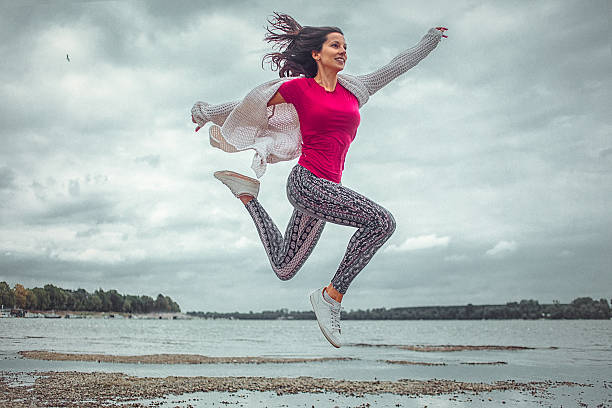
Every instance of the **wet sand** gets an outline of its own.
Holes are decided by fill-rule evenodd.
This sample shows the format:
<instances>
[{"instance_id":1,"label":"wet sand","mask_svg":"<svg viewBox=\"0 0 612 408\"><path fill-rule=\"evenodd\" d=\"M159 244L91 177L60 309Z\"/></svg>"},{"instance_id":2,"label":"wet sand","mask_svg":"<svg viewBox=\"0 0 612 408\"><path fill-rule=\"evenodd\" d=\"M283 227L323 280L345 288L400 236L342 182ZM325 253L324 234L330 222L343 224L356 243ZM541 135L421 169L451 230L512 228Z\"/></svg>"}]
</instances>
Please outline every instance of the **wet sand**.
<instances>
[{"instance_id":1,"label":"wet sand","mask_svg":"<svg viewBox=\"0 0 612 408\"><path fill-rule=\"evenodd\" d=\"M408 365L412 365L431 366L446 366L447 364L443 362L421 362L417 361L397 360L379 360L389 364Z\"/></svg>"},{"instance_id":2,"label":"wet sand","mask_svg":"<svg viewBox=\"0 0 612 408\"><path fill-rule=\"evenodd\" d=\"M397 360L379 360L389 364L410 365L433 366L446 366L448 363L440 362L421 362L417 361ZM493 361L491 362L461 362L458 364L467 365L505 365L509 363L502 361Z\"/></svg>"},{"instance_id":3,"label":"wet sand","mask_svg":"<svg viewBox=\"0 0 612 408\"><path fill-rule=\"evenodd\" d=\"M448 352L471 351L488 351L497 350L510 351L533 350L536 348L521 346L510 346L488 345L413 345L391 344L361 343L349 344L355 347L370 347L393 348L397 348L403 350L422 352ZM547 347L547 349L556 349L556 347Z\"/></svg>"},{"instance_id":4,"label":"wet sand","mask_svg":"<svg viewBox=\"0 0 612 408\"><path fill-rule=\"evenodd\" d=\"M34 351L20 351L18 354L25 358L30 359L54 361L77 361L113 363L146 364L282 364L339 361L349 361L354 359L345 357L305 358L282 358L260 357L214 357L192 354L163 354L141 355L130 356L126 355L88 354L72 353L63 353L33 350Z\"/></svg>"},{"instance_id":5,"label":"wet sand","mask_svg":"<svg viewBox=\"0 0 612 408\"><path fill-rule=\"evenodd\" d=\"M244 357L214 357L192 354L176 354L126 355L90 354L72 353L63 353L33 350L34 351L20 351L18 354L27 359L54 361L76 361L106 363L151 364L283 364L340 361L347 361L356 360L355 358L343 357L299 358ZM447 366L446 362L427 362L403 360L379 360L388 364L430 366ZM485 362L459 362L463 365L504 365L508 362L500 361Z\"/></svg>"},{"instance_id":6,"label":"wet sand","mask_svg":"<svg viewBox=\"0 0 612 408\"><path fill-rule=\"evenodd\" d=\"M128 376L122 373L44 372L21 373L9 372L0 372L0 407L17 408L34 406L41 407L105 407L127 404L132 407L152 406L142 400L200 392L236 392L241 390L250 391L274 392L278 395L305 393L333 393L345 396L359 396L387 394L415 396L470 393L474 394L497 391L517 391L526 392L532 395L546 395L551 388L565 386L587 386L579 383L550 381L532 382L500 381L488 384L433 379L425 381L413 380L383 381L352 381L307 377L288 378L246 377L174 377L156 378Z\"/></svg>"}]
</instances>

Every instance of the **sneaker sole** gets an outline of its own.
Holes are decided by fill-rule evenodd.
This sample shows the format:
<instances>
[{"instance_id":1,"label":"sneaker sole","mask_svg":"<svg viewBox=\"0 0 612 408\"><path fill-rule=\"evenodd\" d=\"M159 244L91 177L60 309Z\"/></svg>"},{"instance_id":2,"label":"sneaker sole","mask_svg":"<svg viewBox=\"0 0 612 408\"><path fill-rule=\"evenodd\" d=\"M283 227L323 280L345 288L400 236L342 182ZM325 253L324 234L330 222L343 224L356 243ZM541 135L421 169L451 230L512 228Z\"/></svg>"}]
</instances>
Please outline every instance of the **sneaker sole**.
<instances>
[{"instance_id":1,"label":"sneaker sole","mask_svg":"<svg viewBox=\"0 0 612 408\"><path fill-rule=\"evenodd\" d=\"M309 295L309 298L319 326L322 333L329 343L333 345L335 347L340 349L341 345L334 342L326 332L324 329L324 326L320 323L319 318L316 311L317 309L315 306L315 302L312 296L316 296L316 291Z\"/></svg>"},{"instance_id":2,"label":"sneaker sole","mask_svg":"<svg viewBox=\"0 0 612 408\"><path fill-rule=\"evenodd\" d=\"M217 171L213 174L216 178L220 179L220 177L227 176L238 178L255 184L259 184L259 181L253 178L232 171L226 170L222 171Z\"/></svg>"},{"instance_id":3,"label":"sneaker sole","mask_svg":"<svg viewBox=\"0 0 612 408\"><path fill-rule=\"evenodd\" d=\"M257 180L247 176L228 170L218 171L213 174L215 178L219 180L229 188L236 197L240 197L244 195L253 196L255 199L258 195L260 182ZM227 183L236 182L237 180L238 184L234 184L235 187L230 187ZM245 190L243 191L239 191L235 193L232 188L235 188L239 190ZM251 191L252 186L255 191Z\"/></svg>"}]
</instances>

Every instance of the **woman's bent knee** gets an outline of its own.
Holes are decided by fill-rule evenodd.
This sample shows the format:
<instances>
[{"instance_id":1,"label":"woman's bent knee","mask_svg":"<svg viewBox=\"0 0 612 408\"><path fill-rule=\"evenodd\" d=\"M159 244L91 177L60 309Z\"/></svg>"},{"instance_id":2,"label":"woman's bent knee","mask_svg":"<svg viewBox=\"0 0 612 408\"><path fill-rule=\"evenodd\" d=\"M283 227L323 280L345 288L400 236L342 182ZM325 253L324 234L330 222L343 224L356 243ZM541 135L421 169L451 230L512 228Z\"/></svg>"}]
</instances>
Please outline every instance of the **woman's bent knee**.
<instances>
[{"instance_id":1,"label":"woman's bent knee","mask_svg":"<svg viewBox=\"0 0 612 408\"><path fill-rule=\"evenodd\" d=\"M384 242L389 239L394 232L396 228L396 222L393 216L389 211L382 207L380 207L379 210L374 218L372 228L380 235L382 242Z\"/></svg>"},{"instance_id":2,"label":"woman's bent knee","mask_svg":"<svg viewBox=\"0 0 612 408\"><path fill-rule=\"evenodd\" d=\"M386 235L385 233L386 239L387 239L391 237L391 236L394 232L396 228L396 222L393 216L389 211L385 209L384 212L385 225Z\"/></svg>"},{"instance_id":3,"label":"woman's bent knee","mask_svg":"<svg viewBox=\"0 0 612 408\"><path fill-rule=\"evenodd\" d=\"M298 270L292 271L280 271L276 269L272 268L278 278L282 281L287 281L294 277L296 275L297 271Z\"/></svg>"}]
</instances>

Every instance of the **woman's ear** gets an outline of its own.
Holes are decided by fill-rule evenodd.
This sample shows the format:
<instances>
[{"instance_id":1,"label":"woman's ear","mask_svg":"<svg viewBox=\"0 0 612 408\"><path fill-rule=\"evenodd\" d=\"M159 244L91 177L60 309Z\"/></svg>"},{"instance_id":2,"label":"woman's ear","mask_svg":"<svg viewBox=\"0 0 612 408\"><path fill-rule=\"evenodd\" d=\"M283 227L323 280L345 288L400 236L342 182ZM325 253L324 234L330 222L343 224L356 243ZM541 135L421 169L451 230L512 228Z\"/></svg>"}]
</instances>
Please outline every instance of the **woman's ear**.
<instances>
[{"instance_id":1,"label":"woman's ear","mask_svg":"<svg viewBox=\"0 0 612 408\"><path fill-rule=\"evenodd\" d=\"M320 57L319 56L319 52L313 50L311 53L312 57L315 61L319 61Z\"/></svg>"}]
</instances>

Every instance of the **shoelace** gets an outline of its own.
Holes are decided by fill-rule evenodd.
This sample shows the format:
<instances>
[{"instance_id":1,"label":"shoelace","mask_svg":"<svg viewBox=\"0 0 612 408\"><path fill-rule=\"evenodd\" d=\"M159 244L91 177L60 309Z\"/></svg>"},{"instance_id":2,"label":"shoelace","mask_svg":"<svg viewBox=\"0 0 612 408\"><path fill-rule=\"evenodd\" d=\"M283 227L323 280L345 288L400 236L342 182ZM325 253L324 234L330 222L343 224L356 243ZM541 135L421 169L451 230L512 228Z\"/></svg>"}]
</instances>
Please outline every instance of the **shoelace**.
<instances>
[{"instance_id":1,"label":"shoelace","mask_svg":"<svg viewBox=\"0 0 612 408\"><path fill-rule=\"evenodd\" d=\"M336 330L340 333L340 320L341 312L342 308L340 306L336 307L332 306L331 311L330 318L331 316L331 326L332 330Z\"/></svg>"}]
</instances>

